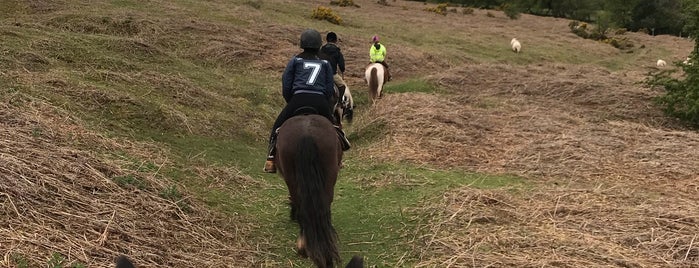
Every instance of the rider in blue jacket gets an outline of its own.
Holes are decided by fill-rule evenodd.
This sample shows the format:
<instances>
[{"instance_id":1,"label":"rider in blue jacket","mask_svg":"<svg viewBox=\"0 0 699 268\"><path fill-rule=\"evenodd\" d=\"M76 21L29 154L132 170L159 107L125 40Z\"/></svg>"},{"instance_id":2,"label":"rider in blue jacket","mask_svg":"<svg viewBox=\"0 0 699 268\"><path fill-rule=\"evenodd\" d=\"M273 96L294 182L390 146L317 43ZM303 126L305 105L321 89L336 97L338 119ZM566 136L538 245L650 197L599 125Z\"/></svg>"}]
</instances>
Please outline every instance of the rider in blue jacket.
<instances>
[{"instance_id":1,"label":"rider in blue jacket","mask_svg":"<svg viewBox=\"0 0 699 268\"><path fill-rule=\"evenodd\" d=\"M303 52L293 57L288 63L282 77L282 94L287 104L276 119L272 128L269 141L269 151L265 165L264 172L271 173L277 172L273 162L275 151L276 135L276 131L287 119L291 117L298 108L305 107L311 107L315 109L318 114L324 116L334 123L334 118L332 114L333 105L332 100L335 94L333 76L333 70L329 62L318 57L318 53L322 43L322 39L319 32L312 29L308 29L301 34L300 41L300 47L303 48Z\"/></svg>"}]
</instances>

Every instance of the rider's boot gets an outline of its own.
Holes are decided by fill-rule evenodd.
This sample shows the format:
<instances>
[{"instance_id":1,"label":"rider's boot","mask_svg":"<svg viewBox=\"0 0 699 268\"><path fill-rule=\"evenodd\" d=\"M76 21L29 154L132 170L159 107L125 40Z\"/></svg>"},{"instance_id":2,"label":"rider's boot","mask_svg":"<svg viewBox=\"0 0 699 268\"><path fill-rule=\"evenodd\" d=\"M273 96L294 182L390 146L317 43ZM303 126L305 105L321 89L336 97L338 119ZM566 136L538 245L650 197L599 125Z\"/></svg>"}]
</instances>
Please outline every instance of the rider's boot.
<instances>
[{"instance_id":1,"label":"rider's boot","mask_svg":"<svg viewBox=\"0 0 699 268\"><path fill-rule=\"evenodd\" d=\"M342 146L342 150L345 151L349 150L351 147L350 143L346 137L345 133L344 132L340 126L335 125L335 128L338 134L338 138L340 139Z\"/></svg>"},{"instance_id":2,"label":"rider's boot","mask_svg":"<svg viewBox=\"0 0 699 268\"><path fill-rule=\"evenodd\" d=\"M274 156L276 152L276 132L275 134L270 141L268 149L268 154L263 170L266 173L276 173L276 167L274 163Z\"/></svg>"}]
</instances>

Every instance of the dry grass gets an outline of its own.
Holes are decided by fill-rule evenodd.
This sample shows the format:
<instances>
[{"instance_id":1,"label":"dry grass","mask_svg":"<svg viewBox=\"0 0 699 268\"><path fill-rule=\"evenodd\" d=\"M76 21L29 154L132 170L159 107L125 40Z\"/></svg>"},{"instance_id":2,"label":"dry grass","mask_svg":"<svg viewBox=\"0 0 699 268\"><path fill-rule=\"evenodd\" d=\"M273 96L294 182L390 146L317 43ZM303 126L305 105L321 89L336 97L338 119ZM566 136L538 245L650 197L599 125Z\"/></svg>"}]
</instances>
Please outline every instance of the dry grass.
<instances>
[{"instance_id":1,"label":"dry grass","mask_svg":"<svg viewBox=\"0 0 699 268\"><path fill-rule=\"evenodd\" d=\"M420 215L431 214L431 218L420 223L415 250L421 254L421 267L699 267L699 258L696 237L699 232L697 205L699 201L699 133L682 128L652 105L652 98L660 92L639 86L633 75L610 72L589 66L549 65L526 66L520 69L498 64L484 64L460 67L431 77L432 81L450 90L449 96L417 93L388 94L367 113L386 124L387 134L382 141L358 150L363 157L388 161L408 161L421 165L460 168L488 173L515 174L529 179L533 189L497 190L478 190L467 187L448 192L441 199L431 200L416 210Z\"/></svg>"},{"instance_id":2,"label":"dry grass","mask_svg":"<svg viewBox=\"0 0 699 268\"><path fill-rule=\"evenodd\" d=\"M238 218L225 218L209 210L186 194L163 196L164 189L172 189L174 183L159 173L162 167L170 164L163 149L153 144L131 142L103 137L81 127L73 117L38 100L15 95L0 101L0 223L0 248L3 254L2 267L12 267L18 259L25 259L31 268L45 265L45 256L60 252L70 264L81 263L89 267L110 267L114 257L120 254L128 254L141 266L196 267L251 266L258 253L244 238L254 226ZM212 167L196 169L201 179L238 180L241 185L255 186L253 181L233 170ZM125 167L133 164L135 158L143 163L153 163L158 167L141 173ZM131 184L118 185L119 178L132 178ZM134 159L115 157L108 151L119 152ZM180 193L187 193L180 188Z\"/></svg>"},{"instance_id":3,"label":"dry grass","mask_svg":"<svg viewBox=\"0 0 699 268\"><path fill-rule=\"evenodd\" d=\"M545 186L526 193L515 193L504 190L478 190L467 188L452 190L422 209L420 213L432 213L429 223L422 226L426 235L419 237L416 247L423 251L422 260L417 267L696 267L699 260L699 249L696 244L699 215L693 200L681 197L665 196L652 197L643 189L625 184L610 182L595 188Z\"/></svg>"}]
</instances>

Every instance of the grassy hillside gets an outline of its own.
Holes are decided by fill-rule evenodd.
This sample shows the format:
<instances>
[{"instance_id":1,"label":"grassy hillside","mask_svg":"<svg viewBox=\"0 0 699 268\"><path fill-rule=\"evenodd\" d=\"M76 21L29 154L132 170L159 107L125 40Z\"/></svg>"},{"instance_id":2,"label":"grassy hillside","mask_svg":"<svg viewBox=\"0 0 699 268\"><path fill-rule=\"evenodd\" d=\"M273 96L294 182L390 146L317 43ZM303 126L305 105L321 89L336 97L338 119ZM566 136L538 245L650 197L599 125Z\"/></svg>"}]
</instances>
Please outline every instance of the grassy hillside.
<instances>
[{"instance_id":1,"label":"grassy hillside","mask_svg":"<svg viewBox=\"0 0 699 268\"><path fill-rule=\"evenodd\" d=\"M651 173L644 168L616 177L614 170L631 167L647 154L678 168L675 159L636 145L646 144L661 148L679 148L641 140L646 137L678 134L689 148L696 148L696 136L683 131L653 108L650 101L656 92L637 85L658 58L680 61L692 46L684 39L627 34L637 44L630 54L599 42L580 39L567 30L567 21L523 15L516 22L496 11L477 10L469 16L458 11L443 16L425 11L425 4L407 1L388 1L388 7L372 0L356 1L361 7L332 7L346 21L342 26L309 18L312 9L330 1L243 0L239 1L9 1L0 2L0 120L3 130L0 137L0 201L2 216L0 250L8 255L0 264L7 267L35 267L57 262L53 267L108 267L116 254L126 254L146 267L307 267L311 263L296 256L292 246L299 227L288 220L285 186L281 177L260 173L269 127L284 103L280 95L280 74L290 56L297 52L298 34L307 27L338 32L347 62L346 78L358 104L355 124L346 128L354 147L346 153L333 205L333 221L339 234L341 255L346 260L354 254L364 255L368 264L379 267L416 266L484 266L502 253L498 238L488 237L468 247L462 238L482 239L471 224L484 224L484 230L521 226L537 238L550 234L534 228L547 225L513 212L501 223L500 214L475 216L502 202L531 206L519 211L542 214L535 207L549 209L550 203L537 204L527 196L565 195L569 189L590 189L603 184L600 180ZM387 97L371 108L362 82L370 36L378 33L386 45L395 80L386 85ZM585 150L607 168L594 169L573 160L585 159ZM691 165L672 174L683 184L697 167ZM512 36L523 42L523 54L511 53L508 46ZM517 252L501 265L527 265ZM570 262L601 264L608 261L581 257ZM640 189L642 196L656 196L667 191ZM637 133L627 138L637 146L619 145L626 133ZM693 263L691 243L689 247L682 265ZM471 204L472 217L462 216L464 204ZM695 153L675 153L679 157L696 160ZM653 257L645 257L636 263L659 263ZM563 247L582 242L572 239L570 243L555 241ZM686 191L684 200L697 201ZM608 145L626 149L607 151ZM619 211L634 205L621 203Z\"/></svg>"}]
</instances>

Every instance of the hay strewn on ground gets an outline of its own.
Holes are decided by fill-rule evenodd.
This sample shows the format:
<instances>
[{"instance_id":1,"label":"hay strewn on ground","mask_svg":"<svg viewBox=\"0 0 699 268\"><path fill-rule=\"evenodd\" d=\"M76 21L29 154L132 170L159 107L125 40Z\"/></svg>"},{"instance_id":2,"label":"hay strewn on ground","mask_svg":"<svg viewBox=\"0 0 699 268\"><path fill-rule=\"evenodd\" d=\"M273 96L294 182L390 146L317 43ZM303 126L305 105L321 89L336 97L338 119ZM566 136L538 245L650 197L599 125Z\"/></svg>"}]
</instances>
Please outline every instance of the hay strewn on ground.
<instances>
[{"instance_id":1,"label":"hay strewn on ground","mask_svg":"<svg viewBox=\"0 0 699 268\"><path fill-rule=\"evenodd\" d=\"M441 200L431 200L416 211L434 215L430 220L422 222L415 248L421 255L420 267L699 267L699 250L696 239L699 229L699 133L681 128L652 106L652 97L659 93L634 83L622 75L588 67L562 66L528 66L520 70L503 65L474 65L433 76L433 81L449 89L451 96L427 94L389 94L372 107L370 114L386 125L387 132L384 141L359 150L368 157L390 161L406 160L416 163L486 172L516 174L529 179L533 189L525 191L479 190L467 187L447 192Z\"/></svg>"},{"instance_id":2,"label":"hay strewn on ground","mask_svg":"<svg viewBox=\"0 0 699 268\"><path fill-rule=\"evenodd\" d=\"M612 182L593 188L543 186L531 192L509 192L505 190L479 190L468 187L447 192L441 200L433 200L432 205L421 208L421 213L432 213L431 222L422 226L428 234L418 239L421 243L415 244L423 253L421 262L417 267L696 267L699 263L699 248L696 243L699 226L699 211L694 200L686 198L666 195L654 196L643 189Z\"/></svg>"},{"instance_id":3,"label":"hay strewn on ground","mask_svg":"<svg viewBox=\"0 0 699 268\"><path fill-rule=\"evenodd\" d=\"M46 257L56 253L61 254L66 260L64 265L81 263L89 267L111 267L113 259L120 254L128 254L139 266L178 267L220 267L229 266L250 267L257 252L244 239L253 226L249 223L242 224L242 219L224 218L184 194L180 197L173 192L174 183L159 173L161 166L170 164L163 149L151 144L130 142L102 137L82 128L73 118L41 101L16 95L7 95L0 103L0 251L3 255L0 266L11 267L26 261L29 268L46 266ZM243 183L251 183L234 171L213 167L206 170L195 170L201 178L238 179ZM154 163L157 167L146 172L133 172L124 167L135 162L143 164ZM177 193L187 193L181 187ZM121 160L113 155L124 155Z\"/></svg>"}]
</instances>

